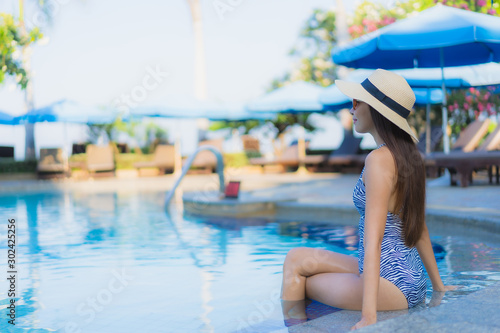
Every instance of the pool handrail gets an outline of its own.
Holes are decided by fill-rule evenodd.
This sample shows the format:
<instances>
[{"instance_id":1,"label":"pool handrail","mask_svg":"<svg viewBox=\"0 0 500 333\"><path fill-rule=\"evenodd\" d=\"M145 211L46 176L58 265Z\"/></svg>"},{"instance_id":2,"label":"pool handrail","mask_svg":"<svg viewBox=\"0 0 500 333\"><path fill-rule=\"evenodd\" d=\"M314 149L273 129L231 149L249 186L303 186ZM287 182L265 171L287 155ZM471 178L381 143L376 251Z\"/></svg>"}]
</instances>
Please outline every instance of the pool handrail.
<instances>
[{"instance_id":1,"label":"pool handrail","mask_svg":"<svg viewBox=\"0 0 500 333\"><path fill-rule=\"evenodd\" d=\"M219 176L220 188L220 193L225 193L224 170L223 157L221 153L215 146L209 145L205 145L200 147L190 156L182 169L182 173L175 183L172 189L169 191L165 200L165 205L167 208L170 201L174 195L177 188L184 176L186 175L199 152L206 150L211 151L215 156L217 160L216 171Z\"/></svg>"}]
</instances>

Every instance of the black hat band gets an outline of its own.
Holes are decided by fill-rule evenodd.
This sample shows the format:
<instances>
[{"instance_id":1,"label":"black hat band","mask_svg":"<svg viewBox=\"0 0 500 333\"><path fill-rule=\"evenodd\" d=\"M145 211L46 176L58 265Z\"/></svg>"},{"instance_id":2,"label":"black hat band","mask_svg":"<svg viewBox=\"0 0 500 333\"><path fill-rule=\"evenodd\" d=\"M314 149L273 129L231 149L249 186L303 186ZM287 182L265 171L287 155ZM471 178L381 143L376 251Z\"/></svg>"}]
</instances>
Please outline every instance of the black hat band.
<instances>
[{"instance_id":1,"label":"black hat band","mask_svg":"<svg viewBox=\"0 0 500 333\"><path fill-rule=\"evenodd\" d=\"M361 83L362 87L374 97L386 106L401 116L406 119L411 112L386 95L370 82L368 78Z\"/></svg>"}]
</instances>

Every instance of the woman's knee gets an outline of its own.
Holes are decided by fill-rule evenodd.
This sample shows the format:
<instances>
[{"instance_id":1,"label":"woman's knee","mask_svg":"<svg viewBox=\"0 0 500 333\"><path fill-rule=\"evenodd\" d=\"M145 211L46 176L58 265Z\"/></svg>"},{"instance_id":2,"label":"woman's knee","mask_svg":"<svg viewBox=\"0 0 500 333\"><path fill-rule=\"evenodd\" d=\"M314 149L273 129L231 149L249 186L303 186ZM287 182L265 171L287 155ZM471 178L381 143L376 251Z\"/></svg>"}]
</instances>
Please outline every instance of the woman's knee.
<instances>
[{"instance_id":1,"label":"woman's knee","mask_svg":"<svg viewBox=\"0 0 500 333\"><path fill-rule=\"evenodd\" d=\"M317 249L313 249L305 247L297 247L289 251L286 257L284 265L284 271L291 271L298 274L302 275L307 276L316 272L319 266L322 257L315 255Z\"/></svg>"},{"instance_id":2,"label":"woman's knee","mask_svg":"<svg viewBox=\"0 0 500 333\"><path fill-rule=\"evenodd\" d=\"M303 261L303 260L306 255L307 248L305 247L297 247L290 250L289 251L286 256L284 263L284 269L291 269L296 267L300 265L301 261Z\"/></svg>"}]
</instances>

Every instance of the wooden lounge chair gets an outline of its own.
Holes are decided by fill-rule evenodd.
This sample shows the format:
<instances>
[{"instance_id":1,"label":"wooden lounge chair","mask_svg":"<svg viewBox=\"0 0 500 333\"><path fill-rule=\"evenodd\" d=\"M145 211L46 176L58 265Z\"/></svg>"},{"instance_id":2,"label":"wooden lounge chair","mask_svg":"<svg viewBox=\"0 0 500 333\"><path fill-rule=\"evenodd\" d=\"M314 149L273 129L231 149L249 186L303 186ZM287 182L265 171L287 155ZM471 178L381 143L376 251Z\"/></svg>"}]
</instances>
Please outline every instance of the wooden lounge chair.
<instances>
[{"instance_id":1,"label":"wooden lounge chair","mask_svg":"<svg viewBox=\"0 0 500 333\"><path fill-rule=\"evenodd\" d=\"M69 175L69 170L68 163L66 159L63 154L63 150L60 148L41 148L40 151L40 157L37 166L37 178L41 179L56 178L65 177Z\"/></svg>"},{"instance_id":2,"label":"wooden lounge chair","mask_svg":"<svg viewBox=\"0 0 500 333\"><path fill-rule=\"evenodd\" d=\"M434 160L430 158L428 160L426 157L426 144L427 136L425 131L419 138L419 142L417 144L417 148L421 154L421 155L424 160L426 171L427 176L431 178L435 178L441 176L440 168L437 167ZM441 126L434 126L431 128L430 145L430 153L435 152L437 148L442 140L443 132Z\"/></svg>"},{"instance_id":3,"label":"wooden lounge chair","mask_svg":"<svg viewBox=\"0 0 500 333\"><path fill-rule=\"evenodd\" d=\"M14 157L14 147L10 146L0 146L0 158L6 158L13 159Z\"/></svg>"},{"instance_id":4,"label":"wooden lounge chair","mask_svg":"<svg viewBox=\"0 0 500 333\"><path fill-rule=\"evenodd\" d=\"M358 138L353 135L350 131L345 131L344 135L344 139L338 149L334 151L328 156L327 161L328 166L336 171L341 170L344 168L348 167L355 168L358 172L358 169L362 169L367 154L360 154L360 144L363 138Z\"/></svg>"},{"instance_id":5,"label":"wooden lounge chair","mask_svg":"<svg viewBox=\"0 0 500 333\"><path fill-rule=\"evenodd\" d=\"M249 135L242 135L241 138L243 145L243 150L246 152L260 152L260 145L259 140Z\"/></svg>"},{"instance_id":6,"label":"wooden lounge chair","mask_svg":"<svg viewBox=\"0 0 500 333\"><path fill-rule=\"evenodd\" d=\"M456 151L469 152L473 151L478 147L481 140L487 133L490 122L491 120L487 119L483 121L477 120L468 125L460 134L456 141L452 146L451 150Z\"/></svg>"},{"instance_id":7,"label":"wooden lounge chair","mask_svg":"<svg viewBox=\"0 0 500 333\"><path fill-rule=\"evenodd\" d=\"M87 159L87 164L86 168L91 176L104 175L114 175L115 168L113 148L111 145L106 146L88 145L86 149Z\"/></svg>"},{"instance_id":8,"label":"wooden lounge chair","mask_svg":"<svg viewBox=\"0 0 500 333\"><path fill-rule=\"evenodd\" d=\"M477 150L478 151L491 151L500 150L500 125L497 125L496 129L491 133L490 133Z\"/></svg>"},{"instance_id":9,"label":"wooden lounge chair","mask_svg":"<svg viewBox=\"0 0 500 333\"><path fill-rule=\"evenodd\" d=\"M288 168L295 168L299 167L300 163L298 144L293 144L288 146L279 157L272 159L268 159L263 157L253 158L251 157L249 161L251 165L256 165L264 167L274 165L281 166L280 172L284 171ZM306 155L304 159L304 165L309 168L309 167L321 164L323 162L325 162L326 158L324 155ZM306 150L307 150L309 146L309 142L305 142Z\"/></svg>"},{"instance_id":10,"label":"wooden lounge chair","mask_svg":"<svg viewBox=\"0 0 500 333\"><path fill-rule=\"evenodd\" d=\"M196 157L191 166L196 169L199 169L204 172L214 172L216 168L217 164L217 159L215 155L210 151L200 151ZM213 140L204 140L199 143L199 147L206 145L210 145L214 147L219 150L222 155L223 149L223 145L224 139L215 139Z\"/></svg>"},{"instance_id":11,"label":"wooden lounge chair","mask_svg":"<svg viewBox=\"0 0 500 333\"><path fill-rule=\"evenodd\" d=\"M442 140L443 133L442 128L441 126L434 126L431 128L430 143L430 152L434 152ZM427 153L426 152L426 144L427 136L425 131L419 138L419 142L417 143L417 147L419 151L423 154Z\"/></svg>"},{"instance_id":12,"label":"wooden lounge chair","mask_svg":"<svg viewBox=\"0 0 500 333\"><path fill-rule=\"evenodd\" d=\"M147 168L158 168L161 174L165 174L167 170L174 170L175 162L175 147L172 145L158 145L155 150L154 155L152 161L144 162L140 162L134 163L134 167L138 169Z\"/></svg>"},{"instance_id":13,"label":"wooden lounge chair","mask_svg":"<svg viewBox=\"0 0 500 333\"><path fill-rule=\"evenodd\" d=\"M78 154L82 154L86 152L86 145L82 143L74 143L72 146L72 155Z\"/></svg>"},{"instance_id":14,"label":"wooden lounge chair","mask_svg":"<svg viewBox=\"0 0 500 333\"><path fill-rule=\"evenodd\" d=\"M467 187L472 180L473 170L488 168L490 184L492 181L492 171L493 167L497 167L497 183L499 182L498 169L500 165L500 151L495 151L492 149L497 149L500 139L499 129L498 128L487 137L482 145L476 151L471 151L477 148L481 140L487 132L489 123L489 119L482 121L476 121L472 123L462 132L452 148L451 154L438 153L434 153L426 155L426 161L432 161L437 167L446 168L450 171L451 177L450 181L452 185L456 185L458 177L462 187Z\"/></svg>"}]
</instances>

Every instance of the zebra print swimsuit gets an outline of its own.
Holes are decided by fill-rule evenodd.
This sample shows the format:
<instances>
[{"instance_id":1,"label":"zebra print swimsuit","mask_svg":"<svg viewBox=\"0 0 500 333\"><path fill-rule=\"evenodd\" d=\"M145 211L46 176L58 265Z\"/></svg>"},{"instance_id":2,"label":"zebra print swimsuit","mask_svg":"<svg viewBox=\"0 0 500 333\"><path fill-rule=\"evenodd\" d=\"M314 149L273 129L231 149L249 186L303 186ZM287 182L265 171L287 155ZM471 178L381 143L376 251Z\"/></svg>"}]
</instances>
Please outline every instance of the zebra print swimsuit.
<instances>
[{"instance_id":1,"label":"zebra print swimsuit","mask_svg":"<svg viewBox=\"0 0 500 333\"><path fill-rule=\"evenodd\" d=\"M406 298L409 309L425 300L426 292L426 280L421 260L416 247L410 248L405 245L402 233L402 222L398 215L388 212L381 248L380 271L380 276L386 279L399 288ZM362 180L363 170L354 188L353 197L354 204L360 214L359 229L359 248L358 256L359 274L363 274L364 252L364 230L366 198L365 186Z\"/></svg>"}]
</instances>

